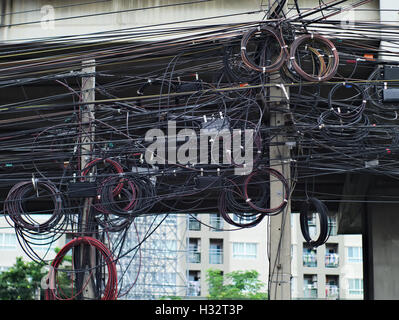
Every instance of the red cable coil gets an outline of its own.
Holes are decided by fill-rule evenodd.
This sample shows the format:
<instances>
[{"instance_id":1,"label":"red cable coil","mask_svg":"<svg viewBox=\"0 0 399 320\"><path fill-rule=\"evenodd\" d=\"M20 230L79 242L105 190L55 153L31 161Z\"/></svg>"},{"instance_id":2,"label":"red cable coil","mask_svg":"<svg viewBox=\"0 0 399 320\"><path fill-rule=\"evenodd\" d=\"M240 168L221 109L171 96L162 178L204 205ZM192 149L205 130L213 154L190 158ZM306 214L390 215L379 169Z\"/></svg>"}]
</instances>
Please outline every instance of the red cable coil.
<instances>
[{"instance_id":1,"label":"red cable coil","mask_svg":"<svg viewBox=\"0 0 399 320\"><path fill-rule=\"evenodd\" d=\"M102 242L92 237L85 236L76 238L67 243L59 252L52 262L51 267L49 274L49 279L50 283L55 283L56 276L58 268L62 262L64 257L70 249L76 246L83 244L89 245L95 247L101 254L104 258L105 263L107 267L108 273L108 277L104 292L100 300L117 300L117 272L116 265L111 252ZM45 296L46 300L70 300L68 299L63 299L57 296L57 288L47 288Z\"/></svg>"}]
</instances>

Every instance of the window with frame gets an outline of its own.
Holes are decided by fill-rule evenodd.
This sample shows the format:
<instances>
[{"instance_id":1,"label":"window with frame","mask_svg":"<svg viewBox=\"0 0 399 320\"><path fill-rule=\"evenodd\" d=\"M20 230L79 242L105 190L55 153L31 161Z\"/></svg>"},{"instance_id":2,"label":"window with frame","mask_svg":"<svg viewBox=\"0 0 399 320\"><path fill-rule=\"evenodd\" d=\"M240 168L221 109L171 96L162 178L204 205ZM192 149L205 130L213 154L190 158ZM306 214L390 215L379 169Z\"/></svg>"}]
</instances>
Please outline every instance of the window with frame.
<instances>
[{"instance_id":1,"label":"window with frame","mask_svg":"<svg viewBox=\"0 0 399 320\"><path fill-rule=\"evenodd\" d=\"M347 252L348 262L355 263L361 263L362 261L362 247L347 247Z\"/></svg>"},{"instance_id":2,"label":"window with frame","mask_svg":"<svg viewBox=\"0 0 399 320\"><path fill-rule=\"evenodd\" d=\"M238 259L256 259L257 257L257 243L236 242L233 242L232 246L233 250L233 258Z\"/></svg>"},{"instance_id":3,"label":"window with frame","mask_svg":"<svg viewBox=\"0 0 399 320\"><path fill-rule=\"evenodd\" d=\"M348 279L348 291L350 295L362 295L363 293L363 279Z\"/></svg>"},{"instance_id":4,"label":"window with frame","mask_svg":"<svg viewBox=\"0 0 399 320\"><path fill-rule=\"evenodd\" d=\"M0 233L0 248L3 249L16 249L17 247L17 241L15 233Z\"/></svg>"}]
</instances>

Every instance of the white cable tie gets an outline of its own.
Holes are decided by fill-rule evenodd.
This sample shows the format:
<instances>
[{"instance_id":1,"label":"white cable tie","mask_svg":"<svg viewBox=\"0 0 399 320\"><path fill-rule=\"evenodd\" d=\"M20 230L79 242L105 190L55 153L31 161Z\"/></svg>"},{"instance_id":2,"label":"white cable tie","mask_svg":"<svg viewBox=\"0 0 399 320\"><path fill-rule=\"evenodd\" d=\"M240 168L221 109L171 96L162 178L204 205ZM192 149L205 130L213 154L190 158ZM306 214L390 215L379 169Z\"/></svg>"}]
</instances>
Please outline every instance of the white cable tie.
<instances>
[{"instance_id":1,"label":"white cable tie","mask_svg":"<svg viewBox=\"0 0 399 320\"><path fill-rule=\"evenodd\" d=\"M295 57L293 56L289 58L291 59L289 60L295 60Z\"/></svg>"},{"instance_id":2,"label":"white cable tie","mask_svg":"<svg viewBox=\"0 0 399 320\"><path fill-rule=\"evenodd\" d=\"M266 71L266 67L263 67L263 73L267 72Z\"/></svg>"},{"instance_id":3,"label":"white cable tie","mask_svg":"<svg viewBox=\"0 0 399 320\"><path fill-rule=\"evenodd\" d=\"M311 37L312 40L314 38L314 34L312 33L310 33Z\"/></svg>"},{"instance_id":4,"label":"white cable tie","mask_svg":"<svg viewBox=\"0 0 399 320\"><path fill-rule=\"evenodd\" d=\"M249 199L248 197L246 200L247 203L251 201L250 197Z\"/></svg>"},{"instance_id":5,"label":"white cable tie","mask_svg":"<svg viewBox=\"0 0 399 320\"><path fill-rule=\"evenodd\" d=\"M367 102L367 100L363 100L362 103L366 104Z\"/></svg>"},{"instance_id":6,"label":"white cable tie","mask_svg":"<svg viewBox=\"0 0 399 320\"><path fill-rule=\"evenodd\" d=\"M332 51L336 51L336 48L334 47L330 50Z\"/></svg>"},{"instance_id":7,"label":"white cable tie","mask_svg":"<svg viewBox=\"0 0 399 320\"><path fill-rule=\"evenodd\" d=\"M246 50L246 47L241 47L241 50Z\"/></svg>"},{"instance_id":8,"label":"white cable tie","mask_svg":"<svg viewBox=\"0 0 399 320\"><path fill-rule=\"evenodd\" d=\"M261 27L259 25L257 28L258 31L261 31Z\"/></svg>"},{"instance_id":9,"label":"white cable tie","mask_svg":"<svg viewBox=\"0 0 399 320\"><path fill-rule=\"evenodd\" d=\"M283 200L285 201L283 202L288 203L288 200L286 199Z\"/></svg>"}]
</instances>

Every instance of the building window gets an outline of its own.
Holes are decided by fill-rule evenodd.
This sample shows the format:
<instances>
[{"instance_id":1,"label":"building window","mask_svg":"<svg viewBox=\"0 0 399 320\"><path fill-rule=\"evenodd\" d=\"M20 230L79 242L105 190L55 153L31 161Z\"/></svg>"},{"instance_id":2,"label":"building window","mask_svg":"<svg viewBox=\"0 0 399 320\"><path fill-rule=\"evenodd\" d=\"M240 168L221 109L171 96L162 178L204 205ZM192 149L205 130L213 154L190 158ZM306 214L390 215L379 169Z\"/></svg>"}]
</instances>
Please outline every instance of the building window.
<instances>
[{"instance_id":1,"label":"building window","mask_svg":"<svg viewBox=\"0 0 399 320\"><path fill-rule=\"evenodd\" d=\"M188 277L188 281L187 296L200 296L201 294L200 275L200 271L189 270Z\"/></svg>"},{"instance_id":2,"label":"building window","mask_svg":"<svg viewBox=\"0 0 399 320\"><path fill-rule=\"evenodd\" d=\"M208 228L212 231L223 231L220 229L223 229L223 220L220 215L221 214L211 214L209 215L210 223L210 228Z\"/></svg>"},{"instance_id":3,"label":"building window","mask_svg":"<svg viewBox=\"0 0 399 320\"><path fill-rule=\"evenodd\" d=\"M325 249L326 249L325 262L325 267L328 268L337 268L339 265L338 245L339 244L332 244L328 243L330 244L326 244Z\"/></svg>"},{"instance_id":4,"label":"building window","mask_svg":"<svg viewBox=\"0 0 399 320\"><path fill-rule=\"evenodd\" d=\"M328 299L338 299L339 297L339 276L337 275L326 275L326 283L325 287L326 297Z\"/></svg>"},{"instance_id":5,"label":"building window","mask_svg":"<svg viewBox=\"0 0 399 320\"><path fill-rule=\"evenodd\" d=\"M304 275L304 298L312 299L316 299L318 297L317 284L317 275Z\"/></svg>"},{"instance_id":6,"label":"building window","mask_svg":"<svg viewBox=\"0 0 399 320\"><path fill-rule=\"evenodd\" d=\"M303 266L306 267L317 267L317 257L316 250L308 246L308 245L304 243L303 248Z\"/></svg>"},{"instance_id":7,"label":"building window","mask_svg":"<svg viewBox=\"0 0 399 320\"><path fill-rule=\"evenodd\" d=\"M17 241L15 233L0 233L0 248L3 249L10 249L10 250L18 248L17 247Z\"/></svg>"},{"instance_id":8,"label":"building window","mask_svg":"<svg viewBox=\"0 0 399 320\"><path fill-rule=\"evenodd\" d=\"M240 213L240 215L232 214L232 216L231 217L234 222L242 224L247 224L252 222L256 220L257 219L257 215L255 215L252 213Z\"/></svg>"},{"instance_id":9,"label":"building window","mask_svg":"<svg viewBox=\"0 0 399 320\"><path fill-rule=\"evenodd\" d=\"M201 229L201 224L198 217L198 214L190 214L188 217L188 229L191 231L200 231Z\"/></svg>"},{"instance_id":10,"label":"building window","mask_svg":"<svg viewBox=\"0 0 399 320\"><path fill-rule=\"evenodd\" d=\"M317 221L318 219L316 214L314 213L308 215L308 219L309 235L312 239L313 238L317 236Z\"/></svg>"},{"instance_id":11,"label":"building window","mask_svg":"<svg viewBox=\"0 0 399 320\"><path fill-rule=\"evenodd\" d=\"M209 256L209 263L212 264L223 264L223 240L221 239L210 239Z\"/></svg>"},{"instance_id":12,"label":"building window","mask_svg":"<svg viewBox=\"0 0 399 320\"><path fill-rule=\"evenodd\" d=\"M362 261L362 247L349 247L347 248L348 258L348 262L355 263L361 263Z\"/></svg>"},{"instance_id":13,"label":"building window","mask_svg":"<svg viewBox=\"0 0 399 320\"><path fill-rule=\"evenodd\" d=\"M238 259L256 259L257 257L257 243L234 242L233 242L233 247L232 245L233 253L233 258Z\"/></svg>"},{"instance_id":14,"label":"building window","mask_svg":"<svg viewBox=\"0 0 399 320\"><path fill-rule=\"evenodd\" d=\"M350 295L363 295L363 280L361 279L348 279L348 290Z\"/></svg>"},{"instance_id":15,"label":"building window","mask_svg":"<svg viewBox=\"0 0 399 320\"><path fill-rule=\"evenodd\" d=\"M198 238L189 238L188 241L188 262L191 263L200 263L201 261L200 243L200 239Z\"/></svg>"},{"instance_id":16,"label":"building window","mask_svg":"<svg viewBox=\"0 0 399 320\"><path fill-rule=\"evenodd\" d=\"M336 216L330 216L329 218L328 216L329 228L330 236L336 236L337 234L337 221Z\"/></svg>"}]
</instances>

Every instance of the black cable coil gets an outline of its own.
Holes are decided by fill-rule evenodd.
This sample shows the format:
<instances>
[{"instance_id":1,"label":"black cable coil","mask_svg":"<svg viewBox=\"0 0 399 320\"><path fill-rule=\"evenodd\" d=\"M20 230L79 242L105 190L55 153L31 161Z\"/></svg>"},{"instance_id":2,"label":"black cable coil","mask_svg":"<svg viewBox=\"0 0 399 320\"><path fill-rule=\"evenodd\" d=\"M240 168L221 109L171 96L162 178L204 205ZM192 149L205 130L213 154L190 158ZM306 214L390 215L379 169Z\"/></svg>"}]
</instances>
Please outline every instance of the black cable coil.
<instances>
[{"instance_id":1,"label":"black cable coil","mask_svg":"<svg viewBox=\"0 0 399 320\"><path fill-rule=\"evenodd\" d=\"M323 245L328 239L330 234L329 230L328 215L328 209L326 205L318 199L311 197L306 200L303 204L300 213L300 225L303 237L309 245L313 247L317 247ZM312 240L309 231L309 226L308 222L309 218L309 213L313 213L309 210L312 208L315 208L320 220L320 231L317 240Z\"/></svg>"}]
</instances>

